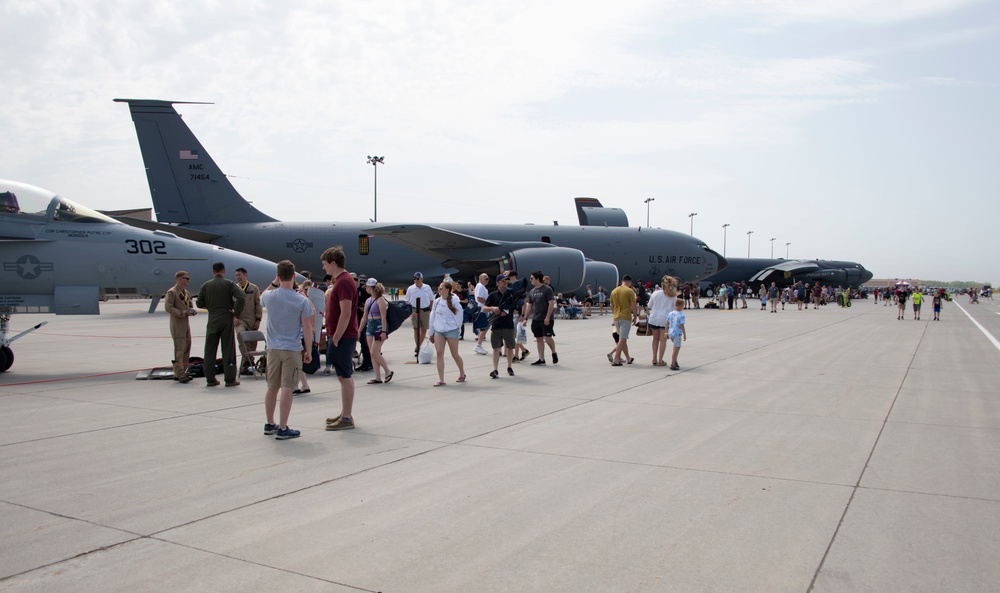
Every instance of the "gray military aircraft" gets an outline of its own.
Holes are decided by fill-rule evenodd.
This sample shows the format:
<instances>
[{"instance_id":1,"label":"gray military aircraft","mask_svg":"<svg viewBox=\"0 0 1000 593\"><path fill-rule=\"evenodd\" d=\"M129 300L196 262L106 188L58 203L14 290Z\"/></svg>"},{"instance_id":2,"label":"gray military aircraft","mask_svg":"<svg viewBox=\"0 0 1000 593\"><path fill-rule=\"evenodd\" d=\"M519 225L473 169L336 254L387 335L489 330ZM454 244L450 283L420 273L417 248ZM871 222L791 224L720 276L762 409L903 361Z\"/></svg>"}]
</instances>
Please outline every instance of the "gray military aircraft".
<instances>
[{"instance_id":1,"label":"gray military aircraft","mask_svg":"<svg viewBox=\"0 0 1000 593\"><path fill-rule=\"evenodd\" d=\"M421 271L432 284L446 275L471 278L480 272L496 273L504 269L518 269L523 275L538 268L551 276L554 290L569 293L587 284L611 288L617 285L619 272L641 278L649 277L652 261L658 274L672 274L688 282L703 279L726 267L725 259L697 238L666 230L607 225L597 226L454 224L402 224L380 225L368 223L281 222L256 209L239 194L173 107L179 101L114 99L128 104L140 145L157 220L172 232L275 260L290 259L301 269L318 269L320 254L331 245L343 245L348 255L350 268L374 276L388 286L408 286L415 271ZM601 218L591 211L594 220Z\"/></svg>"},{"instance_id":2,"label":"gray military aircraft","mask_svg":"<svg viewBox=\"0 0 1000 593\"><path fill-rule=\"evenodd\" d=\"M727 258L728 265L726 269L700 282L699 286L704 289L734 282L746 282L752 288L757 288L760 283L770 287L770 282L775 282L780 288L800 281L811 283L820 282L828 285L858 288L873 277L873 273L857 262L825 260L775 259L753 258Z\"/></svg>"},{"instance_id":3,"label":"gray military aircraft","mask_svg":"<svg viewBox=\"0 0 1000 593\"><path fill-rule=\"evenodd\" d=\"M269 282L275 277L275 264L254 256L181 238L165 231L150 231L132 227L43 189L19 182L0 180L0 331L0 373L8 370L15 361L10 343L48 323L44 322L13 337L8 337L11 315L18 313L41 313L95 315L100 313L99 302L113 296L160 296L175 283L175 272L183 269L190 273L193 292L212 276L211 264L220 260L231 270L244 266L251 278Z\"/></svg>"}]
</instances>

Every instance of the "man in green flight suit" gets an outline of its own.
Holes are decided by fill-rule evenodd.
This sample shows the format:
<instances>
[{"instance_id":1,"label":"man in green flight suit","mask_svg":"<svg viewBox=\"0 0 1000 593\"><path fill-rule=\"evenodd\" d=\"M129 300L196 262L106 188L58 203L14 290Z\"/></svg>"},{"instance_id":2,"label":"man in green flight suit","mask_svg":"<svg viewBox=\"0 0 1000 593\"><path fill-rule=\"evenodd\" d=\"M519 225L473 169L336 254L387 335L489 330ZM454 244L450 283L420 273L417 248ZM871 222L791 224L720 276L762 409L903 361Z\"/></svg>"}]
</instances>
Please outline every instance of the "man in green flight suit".
<instances>
[{"instance_id":1,"label":"man in green flight suit","mask_svg":"<svg viewBox=\"0 0 1000 593\"><path fill-rule=\"evenodd\" d=\"M234 321L241 313L245 304L245 296L237 284L225 278L225 267L223 263L217 262L212 265L214 277L202 285L198 292L197 306L208 310L208 317L205 340L204 357L204 373L209 387L220 385L215 376L215 363L219 343L221 338L225 383L227 387L240 385L237 379L236 352L234 334Z\"/></svg>"}]
</instances>

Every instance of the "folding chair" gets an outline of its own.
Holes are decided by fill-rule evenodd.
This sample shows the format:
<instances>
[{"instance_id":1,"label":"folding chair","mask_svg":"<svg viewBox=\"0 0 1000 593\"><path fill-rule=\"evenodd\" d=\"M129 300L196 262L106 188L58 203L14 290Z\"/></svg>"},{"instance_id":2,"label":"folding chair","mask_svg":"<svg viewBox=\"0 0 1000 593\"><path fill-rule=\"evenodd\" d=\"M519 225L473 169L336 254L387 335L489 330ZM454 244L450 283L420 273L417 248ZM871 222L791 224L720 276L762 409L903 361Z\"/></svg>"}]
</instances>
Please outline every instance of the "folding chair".
<instances>
[{"instance_id":1,"label":"folding chair","mask_svg":"<svg viewBox=\"0 0 1000 593\"><path fill-rule=\"evenodd\" d=\"M238 345L241 356L248 357L250 361L249 368L256 381L259 374L266 374L266 341L265 334L258 330L247 330L238 333ZM249 350L246 344L248 342L257 342L258 348L252 351ZM254 362L254 357L258 358Z\"/></svg>"}]
</instances>

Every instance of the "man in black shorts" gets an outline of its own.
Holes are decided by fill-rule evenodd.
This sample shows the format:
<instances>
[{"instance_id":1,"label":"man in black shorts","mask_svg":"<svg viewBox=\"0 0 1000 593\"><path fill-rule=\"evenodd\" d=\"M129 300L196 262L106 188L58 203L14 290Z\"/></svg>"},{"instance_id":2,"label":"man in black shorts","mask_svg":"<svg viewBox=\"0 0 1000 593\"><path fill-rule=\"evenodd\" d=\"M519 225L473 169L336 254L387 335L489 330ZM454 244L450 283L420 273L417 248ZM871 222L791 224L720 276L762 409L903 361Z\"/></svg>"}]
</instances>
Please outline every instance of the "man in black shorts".
<instances>
[{"instance_id":1,"label":"man in black shorts","mask_svg":"<svg viewBox=\"0 0 1000 593\"><path fill-rule=\"evenodd\" d=\"M555 308L555 296L553 290L543 282L544 276L541 271L533 271L530 280L534 288L528 294L526 305L525 318L521 323L525 323L531 318L531 330L536 339L536 344L540 358L531 365L535 366L545 366L545 348L546 344L552 351L553 364L558 364L558 359L553 338L552 322Z\"/></svg>"},{"instance_id":2,"label":"man in black shorts","mask_svg":"<svg viewBox=\"0 0 1000 593\"><path fill-rule=\"evenodd\" d=\"M504 273L496 277L497 290L488 295L481 312L490 314L489 321L491 328L491 339L493 367L490 377L494 379L498 378L498 367L501 349L504 348L507 361L507 372L509 376L514 376L513 365L513 353L515 345L514 326L514 312L516 308L516 296L507 290L508 286L507 277Z\"/></svg>"}]
</instances>

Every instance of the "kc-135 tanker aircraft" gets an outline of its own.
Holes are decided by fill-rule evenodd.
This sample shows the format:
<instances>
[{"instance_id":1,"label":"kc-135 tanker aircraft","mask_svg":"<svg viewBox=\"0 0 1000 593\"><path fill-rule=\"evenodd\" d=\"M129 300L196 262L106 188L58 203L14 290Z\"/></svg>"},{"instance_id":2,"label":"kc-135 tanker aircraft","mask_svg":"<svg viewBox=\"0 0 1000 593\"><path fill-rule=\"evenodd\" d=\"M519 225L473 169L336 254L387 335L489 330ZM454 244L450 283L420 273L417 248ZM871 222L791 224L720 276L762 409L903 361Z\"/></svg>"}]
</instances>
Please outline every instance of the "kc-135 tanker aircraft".
<instances>
[{"instance_id":1,"label":"kc-135 tanker aircraft","mask_svg":"<svg viewBox=\"0 0 1000 593\"><path fill-rule=\"evenodd\" d=\"M175 272L182 270L190 272L192 294L211 277L213 262L223 262L230 273L240 267L247 268L249 278L271 282L276 270L275 264L254 256L182 238L165 231L150 231L132 227L43 189L19 182L0 180L0 331L0 372L7 371L15 361L10 343L42 326L46 321L12 337L8 337L11 315L18 313L43 313L89 315L99 315L99 302L115 295L160 297L175 283Z\"/></svg>"},{"instance_id":2,"label":"kc-135 tanker aircraft","mask_svg":"<svg viewBox=\"0 0 1000 593\"><path fill-rule=\"evenodd\" d=\"M408 223L394 224L335 222L282 222L256 209L239 194L173 107L181 101L114 99L128 104L136 130L158 224L154 226L183 236L250 253L274 261L290 259L300 268L318 271L321 252L333 245L344 245L351 269L373 276L388 286L408 286L417 270L422 272L428 282L434 283L447 275L472 279L478 272L496 273L503 269L518 269L523 276L536 268L551 276L554 290L567 293L585 286L614 288L621 273L656 280L666 273L691 282L702 280L725 268L727 260L696 238L669 230L626 227L615 209L602 208L594 199L583 205L592 222L578 226ZM618 218L619 224L593 222Z\"/></svg>"}]
</instances>

